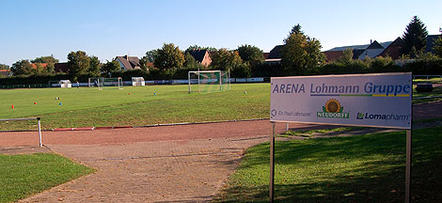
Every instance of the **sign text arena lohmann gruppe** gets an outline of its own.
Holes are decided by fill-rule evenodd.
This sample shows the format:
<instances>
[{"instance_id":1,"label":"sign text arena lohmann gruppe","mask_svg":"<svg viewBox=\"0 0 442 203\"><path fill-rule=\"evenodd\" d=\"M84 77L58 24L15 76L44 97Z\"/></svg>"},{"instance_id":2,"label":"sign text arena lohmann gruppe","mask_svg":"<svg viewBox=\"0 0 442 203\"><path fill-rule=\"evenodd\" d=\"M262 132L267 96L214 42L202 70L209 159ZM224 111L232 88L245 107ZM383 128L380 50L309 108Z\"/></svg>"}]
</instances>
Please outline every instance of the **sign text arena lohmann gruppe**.
<instances>
[{"instance_id":1,"label":"sign text arena lohmann gruppe","mask_svg":"<svg viewBox=\"0 0 442 203\"><path fill-rule=\"evenodd\" d=\"M272 78L271 83L271 121L320 123L331 124L363 126L385 127L392 128L411 129L411 109L412 77L410 73L393 73L391 74L335 75L331 76L308 76Z\"/></svg>"},{"instance_id":2,"label":"sign text arena lohmann gruppe","mask_svg":"<svg viewBox=\"0 0 442 203\"><path fill-rule=\"evenodd\" d=\"M271 94L270 119L273 123L273 133L270 145L270 199L273 200L274 160L274 144L275 122L293 122L319 124L330 124L350 126L360 126L407 129L407 136L406 151L407 155L406 170L406 181L405 199L407 203L410 199L411 150L412 96L412 73L386 73L384 74L360 74L338 75L314 76L284 77L275 77L271 78Z\"/></svg>"}]
</instances>

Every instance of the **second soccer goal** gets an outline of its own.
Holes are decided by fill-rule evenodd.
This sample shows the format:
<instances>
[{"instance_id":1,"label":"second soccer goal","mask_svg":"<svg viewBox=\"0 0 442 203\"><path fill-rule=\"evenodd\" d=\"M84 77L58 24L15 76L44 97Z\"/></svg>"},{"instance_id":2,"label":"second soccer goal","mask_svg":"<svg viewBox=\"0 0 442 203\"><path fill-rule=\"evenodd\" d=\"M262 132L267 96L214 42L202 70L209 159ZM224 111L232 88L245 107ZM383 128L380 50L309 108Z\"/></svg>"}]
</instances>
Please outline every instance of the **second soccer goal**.
<instances>
[{"instance_id":1,"label":"second soccer goal","mask_svg":"<svg viewBox=\"0 0 442 203\"><path fill-rule=\"evenodd\" d=\"M230 76L229 72L222 71L218 70L212 70L208 71L189 71L188 74L188 92L190 93L194 92L205 93L216 92L228 90L230 89Z\"/></svg>"}]
</instances>

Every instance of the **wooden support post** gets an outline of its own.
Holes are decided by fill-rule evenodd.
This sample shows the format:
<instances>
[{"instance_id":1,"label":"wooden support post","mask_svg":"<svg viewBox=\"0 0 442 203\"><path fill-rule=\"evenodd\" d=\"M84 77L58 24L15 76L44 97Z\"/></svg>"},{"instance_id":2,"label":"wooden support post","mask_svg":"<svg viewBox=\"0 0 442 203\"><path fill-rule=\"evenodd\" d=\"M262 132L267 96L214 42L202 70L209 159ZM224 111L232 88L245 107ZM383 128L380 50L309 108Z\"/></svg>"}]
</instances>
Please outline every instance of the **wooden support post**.
<instances>
[{"instance_id":1,"label":"wooden support post","mask_svg":"<svg viewBox=\"0 0 442 203\"><path fill-rule=\"evenodd\" d=\"M275 170L274 161L274 154L275 134L275 122L272 122L272 133L270 141L270 181L269 192L269 196L270 202L273 202L274 200L274 168Z\"/></svg>"},{"instance_id":2,"label":"wooden support post","mask_svg":"<svg viewBox=\"0 0 442 203\"><path fill-rule=\"evenodd\" d=\"M407 203L411 202L411 180L412 156L412 131L410 130L406 130L406 162L405 181L405 203Z\"/></svg>"}]
</instances>

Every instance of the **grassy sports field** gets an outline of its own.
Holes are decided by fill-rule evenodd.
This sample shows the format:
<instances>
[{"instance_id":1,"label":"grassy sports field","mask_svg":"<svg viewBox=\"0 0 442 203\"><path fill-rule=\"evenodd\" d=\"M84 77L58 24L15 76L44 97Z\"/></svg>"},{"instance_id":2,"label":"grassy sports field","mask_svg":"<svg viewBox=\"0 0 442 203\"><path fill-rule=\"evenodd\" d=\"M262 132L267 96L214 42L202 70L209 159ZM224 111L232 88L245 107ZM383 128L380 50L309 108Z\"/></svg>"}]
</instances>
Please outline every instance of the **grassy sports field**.
<instances>
[{"instance_id":1,"label":"grassy sports field","mask_svg":"<svg viewBox=\"0 0 442 203\"><path fill-rule=\"evenodd\" d=\"M276 142L275 150L275 197L277 201L286 202L399 202L404 200L405 160L405 140L404 131L387 133L371 134L358 136L300 140L282 141ZM440 191L442 187L442 176L440 172L442 165L442 127L413 130L413 169L412 173L413 181L412 197L414 201L431 202L439 202L442 198ZM215 202L268 202L269 166L269 143L265 143L249 149L236 172L231 176L225 189L215 198Z\"/></svg>"},{"instance_id":2,"label":"grassy sports field","mask_svg":"<svg viewBox=\"0 0 442 203\"><path fill-rule=\"evenodd\" d=\"M42 120L42 125L44 129L68 127L144 125L163 123L190 122L258 118L267 118L270 100L270 84L266 83L259 84L234 84L229 91L204 94L193 93L189 94L187 85L173 85L137 87L125 87L120 90L116 88L105 88L101 90L94 88L76 88L66 89L58 88L24 89L0 90L0 97L2 101L0 105L0 118L14 118L39 116ZM35 121L0 122L0 130L35 129ZM61 98L56 101L56 97Z\"/></svg>"},{"instance_id":3,"label":"grassy sports field","mask_svg":"<svg viewBox=\"0 0 442 203\"><path fill-rule=\"evenodd\" d=\"M23 89L0 90L0 119L9 118L32 117L42 117L42 125L44 129L80 127L119 126L133 125L138 126L162 123L195 122L258 118L269 118L270 84L266 83L258 83L256 84L233 84L230 91L211 93L196 93L188 94L188 85L169 85L138 87L125 87L121 90L116 88L105 88L101 90L94 88L75 88L67 89L57 88ZM36 121L18 121L14 122L0 122L0 130L8 130L35 129ZM431 96L441 96L442 87L436 87L433 92L415 94L416 97ZM431 101L439 101L440 98L426 99L413 100L414 104Z\"/></svg>"}]
</instances>

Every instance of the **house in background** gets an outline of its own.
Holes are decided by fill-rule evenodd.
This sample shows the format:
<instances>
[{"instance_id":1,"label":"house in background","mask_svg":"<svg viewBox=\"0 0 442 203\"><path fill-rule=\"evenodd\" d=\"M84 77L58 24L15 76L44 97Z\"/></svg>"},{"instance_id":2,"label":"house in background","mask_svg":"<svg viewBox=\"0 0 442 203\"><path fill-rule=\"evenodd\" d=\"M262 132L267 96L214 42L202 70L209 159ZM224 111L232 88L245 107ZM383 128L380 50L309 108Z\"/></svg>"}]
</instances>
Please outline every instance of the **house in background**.
<instances>
[{"instance_id":1,"label":"house in background","mask_svg":"<svg viewBox=\"0 0 442 203\"><path fill-rule=\"evenodd\" d=\"M8 77L12 76L12 72L9 70L4 69L0 69L0 77Z\"/></svg>"},{"instance_id":2,"label":"house in background","mask_svg":"<svg viewBox=\"0 0 442 203\"><path fill-rule=\"evenodd\" d=\"M397 39L392 42L389 46L384 49L382 53L377 56L387 57L391 57L394 60L399 59L402 55L403 40L399 37Z\"/></svg>"},{"instance_id":3,"label":"house in background","mask_svg":"<svg viewBox=\"0 0 442 203\"><path fill-rule=\"evenodd\" d=\"M187 52L197 61L197 62L206 67L207 67L211 64L212 60L210 56L210 54L208 50L206 49L199 49L197 50L192 50Z\"/></svg>"},{"instance_id":4,"label":"house in background","mask_svg":"<svg viewBox=\"0 0 442 203\"><path fill-rule=\"evenodd\" d=\"M265 57L265 62L263 63L270 64L280 64L281 62L282 54L281 56L281 51L284 45L278 45L274 47L269 53L264 55ZM267 58L266 56L267 54Z\"/></svg>"},{"instance_id":5,"label":"house in background","mask_svg":"<svg viewBox=\"0 0 442 203\"><path fill-rule=\"evenodd\" d=\"M352 49L353 55L353 59L361 59L361 60L367 57L374 58L378 56L384 51L385 47L387 47L393 42L391 41L390 41L379 43L375 40L376 41L370 41L370 44L359 45L355 45L338 47L333 48L327 51L322 52L326 57L326 61L328 62L332 62L337 60L338 59L343 56L343 51L347 49Z\"/></svg>"},{"instance_id":6,"label":"house in background","mask_svg":"<svg viewBox=\"0 0 442 203\"><path fill-rule=\"evenodd\" d=\"M358 59L362 60L366 58L374 58L376 57L383 52L385 48L375 40L375 41L370 44L359 56Z\"/></svg>"},{"instance_id":7,"label":"house in background","mask_svg":"<svg viewBox=\"0 0 442 203\"><path fill-rule=\"evenodd\" d=\"M326 61L331 62L335 61L341 57L344 50L347 49L353 49L353 59L360 59L362 60L367 57L374 58L379 56L386 57L390 57L394 60L400 59L402 55L403 40L399 37L394 40L395 41L390 41L379 43L376 41L374 41L369 44L361 45L357 45L337 47L323 52L326 57L327 57ZM424 52L429 52L434 53L433 49L435 40L439 37L442 37L442 35L428 35L426 41L426 46Z\"/></svg>"},{"instance_id":8,"label":"house in background","mask_svg":"<svg viewBox=\"0 0 442 203\"><path fill-rule=\"evenodd\" d=\"M438 34L440 35L428 35L427 38L426 43L425 52L430 52L434 54L434 49L433 51L434 45L434 43L438 37L442 37L442 34Z\"/></svg>"},{"instance_id":9,"label":"house in background","mask_svg":"<svg viewBox=\"0 0 442 203\"><path fill-rule=\"evenodd\" d=\"M345 52L341 51L324 51L326 52L322 52L325 56L326 57L326 61L327 63L336 61L341 58L342 58L344 54L343 53Z\"/></svg>"},{"instance_id":10,"label":"house in background","mask_svg":"<svg viewBox=\"0 0 442 203\"><path fill-rule=\"evenodd\" d=\"M119 62L121 70L123 71L128 70L141 69L140 61L138 57L134 56L130 56L127 55L123 56L118 56L114 59Z\"/></svg>"},{"instance_id":11,"label":"house in background","mask_svg":"<svg viewBox=\"0 0 442 203\"><path fill-rule=\"evenodd\" d=\"M31 63L31 67L34 69L37 69L39 66L43 68L44 69L46 69L48 65L47 63Z\"/></svg>"}]
</instances>

